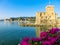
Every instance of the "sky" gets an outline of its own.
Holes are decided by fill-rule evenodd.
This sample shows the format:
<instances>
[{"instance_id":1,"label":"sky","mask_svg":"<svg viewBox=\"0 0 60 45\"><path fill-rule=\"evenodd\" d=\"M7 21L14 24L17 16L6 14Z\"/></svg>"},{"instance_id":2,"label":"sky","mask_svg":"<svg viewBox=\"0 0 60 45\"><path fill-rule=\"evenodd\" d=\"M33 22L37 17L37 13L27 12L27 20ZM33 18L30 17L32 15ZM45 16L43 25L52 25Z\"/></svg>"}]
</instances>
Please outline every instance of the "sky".
<instances>
[{"instance_id":1,"label":"sky","mask_svg":"<svg viewBox=\"0 0 60 45\"><path fill-rule=\"evenodd\" d=\"M49 0L0 0L0 19L8 18L13 17L27 17L36 16L36 12L45 12L45 8L48 4L49 6ZM50 5L54 5L55 12L59 15L57 16L60 17L60 0L50 0Z\"/></svg>"}]
</instances>

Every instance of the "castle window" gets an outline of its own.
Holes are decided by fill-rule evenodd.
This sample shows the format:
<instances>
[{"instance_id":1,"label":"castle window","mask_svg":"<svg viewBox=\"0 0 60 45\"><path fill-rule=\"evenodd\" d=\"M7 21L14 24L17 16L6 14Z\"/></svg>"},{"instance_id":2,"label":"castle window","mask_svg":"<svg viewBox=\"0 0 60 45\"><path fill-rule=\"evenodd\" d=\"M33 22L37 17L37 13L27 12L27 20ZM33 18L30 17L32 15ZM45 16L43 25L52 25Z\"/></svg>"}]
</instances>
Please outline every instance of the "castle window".
<instances>
[{"instance_id":1,"label":"castle window","mask_svg":"<svg viewBox=\"0 0 60 45\"><path fill-rule=\"evenodd\" d=\"M45 11L44 14L45 16Z\"/></svg>"},{"instance_id":2,"label":"castle window","mask_svg":"<svg viewBox=\"0 0 60 45\"><path fill-rule=\"evenodd\" d=\"M52 14L53 16L53 13Z\"/></svg>"},{"instance_id":3,"label":"castle window","mask_svg":"<svg viewBox=\"0 0 60 45\"><path fill-rule=\"evenodd\" d=\"M41 22L42 24L42 19Z\"/></svg>"},{"instance_id":4,"label":"castle window","mask_svg":"<svg viewBox=\"0 0 60 45\"><path fill-rule=\"evenodd\" d=\"M47 16L46 17L47 19Z\"/></svg>"},{"instance_id":5,"label":"castle window","mask_svg":"<svg viewBox=\"0 0 60 45\"><path fill-rule=\"evenodd\" d=\"M42 16L42 13L40 13L40 16Z\"/></svg>"},{"instance_id":6,"label":"castle window","mask_svg":"<svg viewBox=\"0 0 60 45\"><path fill-rule=\"evenodd\" d=\"M51 23L51 20L50 21Z\"/></svg>"},{"instance_id":7,"label":"castle window","mask_svg":"<svg viewBox=\"0 0 60 45\"><path fill-rule=\"evenodd\" d=\"M43 18L42 15L41 18Z\"/></svg>"}]
</instances>

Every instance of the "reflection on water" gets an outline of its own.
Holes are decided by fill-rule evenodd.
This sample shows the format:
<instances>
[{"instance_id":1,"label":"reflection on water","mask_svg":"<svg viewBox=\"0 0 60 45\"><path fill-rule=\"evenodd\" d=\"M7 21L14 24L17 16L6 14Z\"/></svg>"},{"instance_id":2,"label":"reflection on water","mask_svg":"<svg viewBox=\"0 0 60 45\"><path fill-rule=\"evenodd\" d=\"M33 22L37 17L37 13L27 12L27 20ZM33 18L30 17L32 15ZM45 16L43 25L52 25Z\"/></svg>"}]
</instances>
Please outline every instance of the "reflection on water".
<instances>
[{"instance_id":1,"label":"reflection on water","mask_svg":"<svg viewBox=\"0 0 60 45\"><path fill-rule=\"evenodd\" d=\"M36 27L36 37L40 37L40 33L43 31L46 31L47 28L41 27Z\"/></svg>"},{"instance_id":2,"label":"reflection on water","mask_svg":"<svg viewBox=\"0 0 60 45\"><path fill-rule=\"evenodd\" d=\"M0 22L0 45L18 45L18 42L19 44L21 40L25 37L29 37L30 38L35 37L39 37L40 36L40 32L44 30L45 28L46 27L40 28L42 27L22 27L18 25L18 22ZM41 29L42 29L42 30L41 31Z\"/></svg>"},{"instance_id":3,"label":"reflection on water","mask_svg":"<svg viewBox=\"0 0 60 45\"><path fill-rule=\"evenodd\" d=\"M36 28L36 36L39 37L40 37L40 33L43 31L50 31L48 30L57 26L51 26L47 25L49 26L44 25L43 26L37 27Z\"/></svg>"},{"instance_id":4,"label":"reflection on water","mask_svg":"<svg viewBox=\"0 0 60 45\"><path fill-rule=\"evenodd\" d=\"M36 36L39 37L40 35L40 31L41 33L40 27L36 27Z\"/></svg>"}]
</instances>

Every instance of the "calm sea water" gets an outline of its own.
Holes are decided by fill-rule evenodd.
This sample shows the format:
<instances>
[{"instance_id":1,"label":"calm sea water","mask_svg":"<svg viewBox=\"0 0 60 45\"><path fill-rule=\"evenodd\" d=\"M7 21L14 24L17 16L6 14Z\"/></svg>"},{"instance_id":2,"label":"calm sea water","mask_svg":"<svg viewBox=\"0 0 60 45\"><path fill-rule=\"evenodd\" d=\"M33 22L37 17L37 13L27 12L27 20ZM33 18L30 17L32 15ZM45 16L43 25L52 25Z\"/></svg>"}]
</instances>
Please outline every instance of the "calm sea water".
<instances>
[{"instance_id":1,"label":"calm sea water","mask_svg":"<svg viewBox=\"0 0 60 45\"><path fill-rule=\"evenodd\" d=\"M20 41L22 40L22 38L26 37L33 38L31 37L36 37L36 28L34 27L22 27L18 25L18 22L1 22L0 20L0 45L19 45L17 44L21 42Z\"/></svg>"}]
</instances>

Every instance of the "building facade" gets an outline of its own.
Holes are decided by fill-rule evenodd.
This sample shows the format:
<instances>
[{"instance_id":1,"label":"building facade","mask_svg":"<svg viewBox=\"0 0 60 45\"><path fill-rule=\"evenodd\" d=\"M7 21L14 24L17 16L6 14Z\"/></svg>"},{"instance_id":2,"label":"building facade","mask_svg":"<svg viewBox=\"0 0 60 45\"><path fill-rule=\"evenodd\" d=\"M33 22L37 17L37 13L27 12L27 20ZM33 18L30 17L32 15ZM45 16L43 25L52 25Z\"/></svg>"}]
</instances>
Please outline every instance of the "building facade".
<instances>
[{"instance_id":1,"label":"building facade","mask_svg":"<svg viewBox=\"0 0 60 45\"><path fill-rule=\"evenodd\" d=\"M45 9L47 10L44 12L37 12L36 15L36 20L35 24L38 25L51 25L49 26L53 25L51 26L56 26L58 17L56 16L59 16L55 13L54 8L54 6L50 5L48 5L48 7L47 5Z\"/></svg>"}]
</instances>

